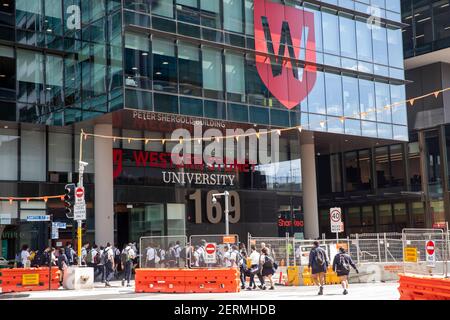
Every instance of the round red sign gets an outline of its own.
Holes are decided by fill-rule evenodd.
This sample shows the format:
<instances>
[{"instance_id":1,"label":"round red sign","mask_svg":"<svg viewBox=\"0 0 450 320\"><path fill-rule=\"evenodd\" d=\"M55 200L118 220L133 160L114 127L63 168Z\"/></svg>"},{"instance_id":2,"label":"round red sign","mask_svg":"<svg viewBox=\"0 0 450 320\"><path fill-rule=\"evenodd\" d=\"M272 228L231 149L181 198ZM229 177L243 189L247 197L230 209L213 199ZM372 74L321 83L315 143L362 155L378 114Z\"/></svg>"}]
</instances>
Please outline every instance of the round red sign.
<instances>
[{"instance_id":1,"label":"round red sign","mask_svg":"<svg viewBox=\"0 0 450 320\"><path fill-rule=\"evenodd\" d=\"M76 191L76 197L78 198L82 198L84 196L84 192L83 188L77 188Z\"/></svg>"},{"instance_id":2,"label":"round red sign","mask_svg":"<svg viewBox=\"0 0 450 320\"><path fill-rule=\"evenodd\" d=\"M207 254L214 254L216 250L216 246L213 244L207 244L205 250Z\"/></svg>"},{"instance_id":3,"label":"round red sign","mask_svg":"<svg viewBox=\"0 0 450 320\"><path fill-rule=\"evenodd\" d=\"M431 240L427 242L426 246L426 250L428 255L433 255L435 251L435 245L434 241L431 241Z\"/></svg>"}]
</instances>

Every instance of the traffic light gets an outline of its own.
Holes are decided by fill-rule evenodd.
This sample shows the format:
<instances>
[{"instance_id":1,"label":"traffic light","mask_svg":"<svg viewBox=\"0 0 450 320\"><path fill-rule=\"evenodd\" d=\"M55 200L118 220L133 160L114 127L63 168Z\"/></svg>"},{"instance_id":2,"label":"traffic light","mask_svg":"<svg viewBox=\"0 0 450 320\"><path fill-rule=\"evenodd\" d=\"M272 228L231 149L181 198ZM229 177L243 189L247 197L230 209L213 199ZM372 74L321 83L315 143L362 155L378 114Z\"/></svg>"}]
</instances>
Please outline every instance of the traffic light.
<instances>
[{"instance_id":1,"label":"traffic light","mask_svg":"<svg viewBox=\"0 0 450 320\"><path fill-rule=\"evenodd\" d=\"M65 211L66 215L69 219L73 217L73 208L75 204L75 191L76 187L75 184L69 184L65 186L65 194L64 199Z\"/></svg>"}]
</instances>

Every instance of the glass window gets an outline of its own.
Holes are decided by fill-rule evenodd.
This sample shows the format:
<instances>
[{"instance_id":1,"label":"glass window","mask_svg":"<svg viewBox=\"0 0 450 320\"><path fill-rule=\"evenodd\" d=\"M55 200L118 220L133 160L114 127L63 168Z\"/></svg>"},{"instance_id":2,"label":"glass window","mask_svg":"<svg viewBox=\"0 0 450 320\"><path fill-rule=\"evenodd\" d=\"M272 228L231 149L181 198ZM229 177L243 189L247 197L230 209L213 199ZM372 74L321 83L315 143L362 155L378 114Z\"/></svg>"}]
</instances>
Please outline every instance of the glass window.
<instances>
[{"instance_id":1,"label":"glass window","mask_svg":"<svg viewBox=\"0 0 450 320\"><path fill-rule=\"evenodd\" d=\"M413 217L414 228L424 228L425 226L425 213L424 204L421 202L415 202L411 204L412 209L412 213Z\"/></svg>"},{"instance_id":2,"label":"glass window","mask_svg":"<svg viewBox=\"0 0 450 320\"><path fill-rule=\"evenodd\" d=\"M180 94L200 96L202 95L202 67L200 61L200 49L196 46L181 42L178 45L179 82L180 90Z\"/></svg>"},{"instance_id":3,"label":"glass window","mask_svg":"<svg viewBox=\"0 0 450 320\"><path fill-rule=\"evenodd\" d=\"M376 122L365 121L361 121L362 126L362 130L363 136L372 137L378 137L377 131L377 127Z\"/></svg>"},{"instance_id":4,"label":"glass window","mask_svg":"<svg viewBox=\"0 0 450 320\"><path fill-rule=\"evenodd\" d=\"M387 204L385 205L379 205L378 207L378 211L379 227L380 227L379 231L382 232L390 232L394 231L393 225L392 209L391 204Z\"/></svg>"},{"instance_id":5,"label":"glass window","mask_svg":"<svg viewBox=\"0 0 450 320\"><path fill-rule=\"evenodd\" d=\"M248 110L247 106L243 105L233 104L228 104L228 109L227 107L228 113L228 120L232 120L240 122L248 122Z\"/></svg>"},{"instance_id":6,"label":"glass window","mask_svg":"<svg viewBox=\"0 0 450 320\"><path fill-rule=\"evenodd\" d=\"M402 69L404 68L403 44L402 35L402 31L399 29L387 29L388 40L389 58L389 64L390 66Z\"/></svg>"},{"instance_id":7,"label":"glass window","mask_svg":"<svg viewBox=\"0 0 450 320\"><path fill-rule=\"evenodd\" d=\"M358 80L357 78L342 76L343 93L344 109L344 116L354 118L360 119L359 102L359 93Z\"/></svg>"},{"instance_id":8,"label":"glass window","mask_svg":"<svg viewBox=\"0 0 450 320\"><path fill-rule=\"evenodd\" d=\"M21 162L21 180L26 181L46 181L46 135L44 131L31 131L23 130L21 133L21 152L20 156Z\"/></svg>"},{"instance_id":9,"label":"glass window","mask_svg":"<svg viewBox=\"0 0 450 320\"><path fill-rule=\"evenodd\" d=\"M270 121L269 120L269 110L268 108L264 108L254 107L250 106L249 112L250 114L250 122L257 124L264 124L268 125Z\"/></svg>"},{"instance_id":10,"label":"glass window","mask_svg":"<svg viewBox=\"0 0 450 320\"><path fill-rule=\"evenodd\" d=\"M241 33L243 32L243 0L223 0L224 20L224 29L227 30L236 32Z\"/></svg>"},{"instance_id":11,"label":"glass window","mask_svg":"<svg viewBox=\"0 0 450 320\"><path fill-rule=\"evenodd\" d=\"M371 62L373 57L372 48L372 30L368 27L367 22L363 21L356 21L356 31L357 43L358 59Z\"/></svg>"},{"instance_id":12,"label":"glass window","mask_svg":"<svg viewBox=\"0 0 450 320\"><path fill-rule=\"evenodd\" d=\"M380 64L384 65L388 65L387 39L387 33L385 28L378 27L374 27L373 29L372 27L373 50L373 58L374 62Z\"/></svg>"},{"instance_id":13,"label":"glass window","mask_svg":"<svg viewBox=\"0 0 450 320\"><path fill-rule=\"evenodd\" d=\"M177 113L178 113L178 97L173 95L157 94L155 92L154 97L154 110L158 112Z\"/></svg>"},{"instance_id":14,"label":"glass window","mask_svg":"<svg viewBox=\"0 0 450 320\"><path fill-rule=\"evenodd\" d=\"M0 46L0 99L15 100L16 96L16 61L14 57L14 50L10 47ZM7 118L3 120L8 120ZM15 121L15 118L12 120Z\"/></svg>"},{"instance_id":15,"label":"glass window","mask_svg":"<svg viewBox=\"0 0 450 320\"><path fill-rule=\"evenodd\" d=\"M374 120L376 119L375 106L375 93L374 84L372 81L361 79L359 79L360 104L361 116L362 119Z\"/></svg>"},{"instance_id":16,"label":"glass window","mask_svg":"<svg viewBox=\"0 0 450 320\"><path fill-rule=\"evenodd\" d=\"M339 49L339 25L338 16L324 12L322 12L323 37L324 52L332 54L339 55L340 50Z\"/></svg>"},{"instance_id":17,"label":"glass window","mask_svg":"<svg viewBox=\"0 0 450 320\"><path fill-rule=\"evenodd\" d=\"M352 208L348 208L345 218L346 225L347 223L349 227L357 227L361 226L361 218L360 207L350 207Z\"/></svg>"},{"instance_id":18,"label":"glass window","mask_svg":"<svg viewBox=\"0 0 450 320\"><path fill-rule=\"evenodd\" d=\"M340 16L339 19L340 35L340 39L341 55L347 57L352 58L356 58L356 40L355 21L350 18Z\"/></svg>"},{"instance_id":19,"label":"glass window","mask_svg":"<svg viewBox=\"0 0 450 320\"><path fill-rule=\"evenodd\" d=\"M200 0L201 13L201 17L202 25L208 27L219 29L221 28L221 17L220 12L221 14L220 5L220 0Z\"/></svg>"},{"instance_id":20,"label":"glass window","mask_svg":"<svg viewBox=\"0 0 450 320\"><path fill-rule=\"evenodd\" d=\"M64 100L62 87L63 83L63 59L60 57L50 55L46 55L46 66L45 70L46 82L45 91L46 89L46 102L51 105L59 107L63 105L63 100Z\"/></svg>"},{"instance_id":21,"label":"glass window","mask_svg":"<svg viewBox=\"0 0 450 320\"><path fill-rule=\"evenodd\" d=\"M426 164L427 169L428 173L430 193L442 193L441 174L441 160L439 138L439 133L436 131L426 132L425 143L425 155L428 160Z\"/></svg>"},{"instance_id":22,"label":"glass window","mask_svg":"<svg viewBox=\"0 0 450 320\"><path fill-rule=\"evenodd\" d=\"M390 85L391 97L391 103L396 105L392 105L392 115L393 123L398 124L407 125L407 107L405 102L406 98L405 85Z\"/></svg>"},{"instance_id":23,"label":"glass window","mask_svg":"<svg viewBox=\"0 0 450 320\"><path fill-rule=\"evenodd\" d=\"M448 23L448 18L450 15L450 8L448 0L444 0L442 1L438 1L433 3L433 16L434 38L436 40L444 39L450 37L450 29Z\"/></svg>"},{"instance_id":24,"label":"glass window","mask_svg":"<svg viewBox=\"0 0 450 320\"><path fill-rule=\"evenodd\" d=\"M184 97L180 97L180 113L182 114L202 117L203 115L203 101L198 99L188 98Z\"/></svg>"},{"instance_id":25,"label":"glass window","mask_svg":"<svg viewBox=\"0 0 450 320\"><path fill-rule=\"evenodd\" d=\"M384 188L389 187L391 180L391 174L390 161L388 147L383 147L379 148L376 148L375 156L376 166L377 178L378 188Z\"/></svg>"},{"instance_id":26,"label":"glass window","mask_svg":"<svg viewBox=\"0 0 450 320\"><path fill-rule=\"evenodd\" d=\"M144 141L132 141L122 140L122 145L124 149L135 150L142 150L143 142ZM142 134L140 131L132 130L124 130L126 129L122 130L122 136L133 138L143 138Z\"/></svg>"},{"instance_id":27,"label":"glass window","mask_svg":"<svg viewBox=\"0 0 450 320\"><path fill-rule=\"evenodd\" d=\"M205 92L205 96L211 95L211 98L218 98L222 97L223 93L223 77L222 52L219 50L204 47L202 50L202 59L203 79L204 89L212 91L212 93Z\"/></svg>"},{"instance_id":28,"label":"glass window","mask_svg":"<svg viewBox=\"0 0 450 320\"><path fill-rule=\"evenodd\" d=\"M424 47L427 48L427 45L433 41L433 23L431 15L431 5L427 4L414 10L414 16L413 20L415 31L416 50L419 50ZM417 3L416 7L419 5Z\"/></svg>"},{"instance_id":29,"label":"glass window","mask_svg":"<svg viewBox=\"0 0 450 320\"><path fill-rule=\"evenodd\" d=\"M371 227L375 224L374 221L374 211L372 206L365 206L363 207L362 208L362 223L363 227Z\"/></svg>"},{"instance_id":30,"label":"glass window","mask_svg":"<svg viewBox=\"0 0 450 320\"><path fill-rule=\"evenodd\" d=\"M0 24L8 26L14 26L14 15L15 9L14 2L16 1L10 0L3 0L2 3L3 4L0 8ZM12 29L11 32L13 32Z\"/></svg>"},{"instance_id":31,"label":"glass window","mask_svg":"<svg viewBox=\"0 0 450 320\"><path fill-rule=\"evenodd\" d=\"M152 13L155 14L160 15L165 17L174 18L173 1L174 0L159 0L158 2L152 1L153 4L152 9Z\"/></svg>"},{"instance_id":32,"label":"glass window","mask_svg":"<svg viewBox=\"0 0 450 320\"><path fill-rule=\"evenodd\" d=\"M5 181L13 181L18 180L18 144L19 138L18 133L16 129L6 129L0 128L0 161L2 168L0 171L0 180Z\"/></svg>"},{"instance_id":33,"label":"glass window","mask_svg":"<svg viewBox=\"0 0 450 320\"><path fill-rule=\"evenodd\" d=\"M17 50L17 75L18 87L17 98L19 102L38 103L44 100L44 94L43 90L44 84L44 65L43 55L35 52L23 50Z\"/></svg>"},{"instance_id":34,"label":"glass window","mask_svg":"<svg viewBox=\"0 0 450 320\"><path fill-rule=\"evenodd\" d=\"M175 47L173 42L168 40L160 39L153 38L152 42L153 62L153 69L154 89L157 90L167 92L178 92L177 83L178 82L177 75L177 60L175 54Z\"/></svg>"},{"instance_id":35,"label":"glass window","mask_svg":"<svg viewBox=\"0 0 450 320\"><path fill-rule=\"evenodd\" d=\"M152 93L150 92L138 90L134 90L126 89L125 92L125 107L127 108L136 109L147 110L151 111L152 109Z\"/></svg>"},{"instance_id":36,"label":"glass window","mask_svg":"<svg viewBox=\"0 0 450 320\"><path fill-rule=\"evenodd\" d=\"M147 36L126 32L125 35L125 82L126 86L147 89L151 89L151 67L150 42Z\"/></svg>"},{"instance_id":37,"label":"glass window","mask_svg":"<svg viewBox=\"0 0 450 320\"><path fill-rule=\"evenodd\" d=\"M391 181L392 186L404 186L405 184L405 168L403 158L403 145L399 144L398 145L394 145L390 146L390 161L392 176L392 183Z\"/></svg>"},{"instance_id":38,"label":"glass window","mask_svg":"<svg viewBox=\"0 0 450 320\"><path fill-rule=\"evenodd\" d=\"M326 114L325 99L325 78L323 72L317 71L316 76L316 82L312 90L308 96L308 112L312 113ZM308 82L312 80L308 79L312 76L308 74L309 75L307 78Z\"/></svg>"},{"instance_id":39,"label":"glass window","mask_svg":"<svg viewBox=\"0 0 450 320\"><path fill-rule=\"evenodd\" d=\"M267 106L266 98L268 95L267 87L263 83L257 71L256 66L255 57L247 54L246 62L246 66L245 70L246 72L245 76L246 86L246 92L249 103L263 106Z\"/></svg>"},{"instance_id":40,"label":"glass window","mask_svg":"<svg viewBox=\"0 0 450 320\"><path fill-rule=\"evenodd\" d=\"M421 191L421 186L422 180L421 176L420 157L420 151L418 142L412 142L408 144L408 151L409 177L412 191Z\"/></svg>"},{"instance_id":41,"label":"glass window","mask_svg":"<svg viewBox=\"0 0 450 320\"><path fill-rule=\"evenodd\" d=\"M329 73L325 73L326 92L327 114L330 115L342 116L343 115L342 85L341 76L336 74Z\"/></svg>"},{"instance_id":42,"label":"glass window","mask_svg":"<svg viewBox=\"0 0 450 320\"><path fill-rule=\"evenodd\" d=\"M390 104L390 94L389 85L384 83L380 83L376 82L375 85L376 100L377 116L377 121L389 123L392 123L392 118Z\"/></svg>"},{"instance_id":43,"label":"glass window","mask_svg":"<svg viewBox=\"0 0 450 320\"><path fill-rule=\"evenodd\" d=\"M345 132L346 134L355 135L361 135L361 123L359 120L347 119L345 121Z\"/></svg>"},{"instance_id":44,"label":"glass window","mask_svg":"<svg viewBox=\"0 0 450 320\"><path fill-rule=\"evenodd\" d=\"M204 103L204 111L205 117L209 118L220 119L226 119L226 111L225 104L224 102L214 101L205 100Z\"/></svg>"},{"instance_id":45,"label":"glass window","mask_svg":"<svg viewBox=\"0 0 450 320\"><path fill-rule=\"evenodd\" d=\"M48 136L49 136L48 146L49 162L49 172L72 172L72 134L56 133L50 132Z\"/></svg>"},{"instance_id":46,"label":"glass window","mask_svg":"<svg viewBox=\"0 0 450 320\"><path fill-rule=\"evenodd\" d=\"M254 0L245 0L245 33L248 35L254 35Z\"/></svg>"},{"instance_id":47,"label":"glass window","mask_svg":"<svg viewBox=\"0 0 450 320\"><path fill-rule=\"evenodd\" d=\"M431 201L430 204L432 217L433 221L433 225L437 224L440 225L445 225L446 221L444 205L444 201L439 201L435 200L437 201Z\"/></svg>"},{"instance_id":48,"label":"glass window","mask_svg":"<svg viewBox=\"0 0 450 320\"><path fill-rule=\"evenodd\" d=\"M225 55L226 66L225 70L226 74L226 82L228 97L228 99L240 102L245 102L245 95L244 60L244 56L240 54L228 53L228 51Z\"/></svg>"}]
</instances>

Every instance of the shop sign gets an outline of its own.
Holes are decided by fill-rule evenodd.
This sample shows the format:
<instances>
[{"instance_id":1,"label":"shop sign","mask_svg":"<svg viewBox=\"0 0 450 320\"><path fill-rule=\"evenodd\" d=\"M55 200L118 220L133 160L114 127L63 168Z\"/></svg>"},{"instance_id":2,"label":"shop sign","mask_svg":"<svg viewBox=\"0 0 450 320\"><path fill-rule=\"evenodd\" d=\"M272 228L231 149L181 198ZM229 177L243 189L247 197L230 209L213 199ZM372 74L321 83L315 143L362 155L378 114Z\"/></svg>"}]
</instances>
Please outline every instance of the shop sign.
<instances>
[{"instance_id":1,"label":"shop sign","mask_svg":"<svg viewBox=\"0 0 450 320\"><path fill-rule=\"evenodd\" d=\"M223 239L223 243L226 244L235 244L236 242L236 237L234 236L224 236Z\"/></svg>"},{"instance_id":2,"label":"shop sign","mask_svg":"<svg viewBox=\"0 0 450 320\"><path fill-rule=\"evenodd\" d=\"M25 286L38 286L39 284L39 274L23 274L22 277L22 285Z\"/></svg>"},{"instance_id":3,"label":"shop sign","mask_svg":"<svg viewBox=\"0 0 450 320\"><path fill-rule=\"evenodd\" d=\"M406 262L410 262L417 263L418 258L417 249L416 247L406 247L404 251L404 261Z\"/></svg>"},{"instance_id":4,"label":"shop sign","mask_svg":"<svg viewBox=\"0 0 450 320\"><path fill-rule=\"evenodd\" d=\"M11 214L0 214L0 225L10 225L12 224L11 219Z\"/></svg>"}]
</instances>

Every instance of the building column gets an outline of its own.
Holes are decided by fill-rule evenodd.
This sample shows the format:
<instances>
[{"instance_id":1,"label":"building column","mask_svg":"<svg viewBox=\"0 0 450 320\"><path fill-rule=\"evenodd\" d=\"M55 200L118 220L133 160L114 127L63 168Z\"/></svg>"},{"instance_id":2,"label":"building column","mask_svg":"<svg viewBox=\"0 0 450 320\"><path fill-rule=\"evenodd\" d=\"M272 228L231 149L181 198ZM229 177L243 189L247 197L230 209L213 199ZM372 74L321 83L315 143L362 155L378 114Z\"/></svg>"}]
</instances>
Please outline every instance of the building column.
<instances>
[{"instance_id":1,"label":"building column","mask_svg":"<svg viewBox=\"0 0 450 320\"><path fill-rule=\"evenodd\" d=\"M113 140L100 138L95 137L94 140L95 174L95 241L99 246L101 245L105 246L107 242L114 243L114 201L113 170ZM108 124L97 124L94 129L94 133L97 135L103 135L112 136L112 125Z\"/></svg>"},{"instance_id":2,"label":"building column","mask_svg":"<svg viewBox=\"0 0 450 320\"><path fill-rule=\"evenodd\" d=\"M316 156L315 151L314 136L312 132L303 132L300 136L300 148L301 164L302 178L303 204L305 239L315 239L320 238L319 223L318 198L317 191L316 164Z\"/></svg>"}]
</instances>

